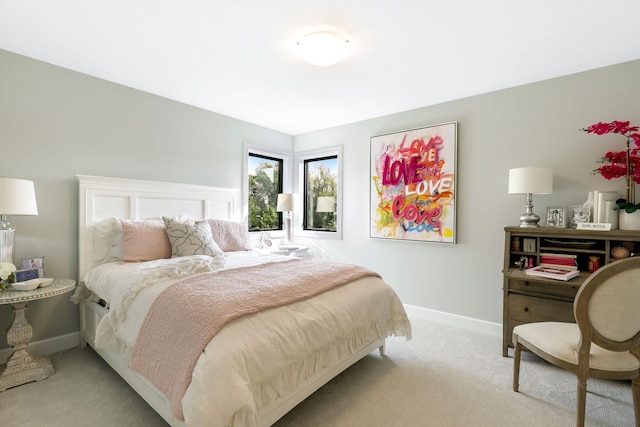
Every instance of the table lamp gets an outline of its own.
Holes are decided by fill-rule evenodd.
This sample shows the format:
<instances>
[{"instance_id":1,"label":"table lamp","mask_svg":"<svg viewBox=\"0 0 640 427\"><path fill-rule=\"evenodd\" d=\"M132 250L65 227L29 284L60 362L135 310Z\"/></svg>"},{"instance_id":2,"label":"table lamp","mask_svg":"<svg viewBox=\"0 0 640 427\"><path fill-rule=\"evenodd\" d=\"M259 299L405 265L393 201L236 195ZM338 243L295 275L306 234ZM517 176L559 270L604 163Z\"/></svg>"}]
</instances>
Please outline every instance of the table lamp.
<instances>
[{"instance_id":1,"label":"table lamp","mask_svg":"<svg viewBox=\"0 0 640 427\"><path fill-rule=\"evenodd\" d=\"M539 227L538 223L541 218L533 212L532 194L548 194L552 193L553 187L553 173L551 168L531 167L525 167L521 168L509 169L509 185L508 194L526 194L526 212L520 216L520 227Z\"/></svg>"},{"instance_id":2,"label":"table lamp","mask_svg":"<svg viewBox=\"0 0 640 427\"><path fill-rule=\"evenodd\" d=\"M0 262L10 263L14 263L14 251L15 229L13 229L7 219L7 215L38 215L34 186L33 182L28 180L0 177Z\"/></svg>"},{"instance_id":3,"label":"table lamp","mask_svg":"<svg viewBox=\"0 0 640 427\"><path fill-rule=\"evenodd\" d=\"M276 210L278 212L284 212L285 214L283 219L284 221L286 236L285 244L289 245L292 241L292 224L291 213L293 210L293 193L281 193L278 194Z\"/></svg>"}]
</instances>

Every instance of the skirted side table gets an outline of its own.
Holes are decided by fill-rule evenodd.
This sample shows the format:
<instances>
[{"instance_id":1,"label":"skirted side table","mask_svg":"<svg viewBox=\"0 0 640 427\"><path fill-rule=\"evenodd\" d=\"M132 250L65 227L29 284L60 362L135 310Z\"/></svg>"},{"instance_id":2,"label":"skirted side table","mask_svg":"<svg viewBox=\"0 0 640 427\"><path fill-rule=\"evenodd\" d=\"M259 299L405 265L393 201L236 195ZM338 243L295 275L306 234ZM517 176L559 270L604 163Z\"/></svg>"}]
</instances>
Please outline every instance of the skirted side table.
<instances>
[{"instance_id":1,"label":"skirted side table","mask_svg":"<svg viewBox=\"0 0 640 427\"><path fill-rule=\"evenodd\" d=\"M76 281L67 279L56 279L47 287L26 291L13 290L9 287L0 292L0 304L13 304L14 319L7 333L7 343L13 347L13 352L7 361L6 367L0 376L0 392L12 387L35 381L46 379L55 372L53 367L48 357L34 357L28 352L27 347L32 338L33 329L26 318L25 313L28 302L66 293L74 289Z\"/></svg>"}]
</instances>

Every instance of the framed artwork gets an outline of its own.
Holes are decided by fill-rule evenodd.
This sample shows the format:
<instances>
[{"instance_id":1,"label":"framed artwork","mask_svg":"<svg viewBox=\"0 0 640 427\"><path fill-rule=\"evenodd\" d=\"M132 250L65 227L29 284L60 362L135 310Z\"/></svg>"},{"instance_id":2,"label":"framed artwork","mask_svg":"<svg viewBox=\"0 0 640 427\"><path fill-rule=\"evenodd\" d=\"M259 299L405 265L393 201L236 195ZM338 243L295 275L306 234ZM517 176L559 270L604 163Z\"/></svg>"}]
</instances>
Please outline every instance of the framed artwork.
<instances>
[{"instance_id":1,"label":"framed artwork","mask_svg":"<svg viewBox=\"0 0 640 427\"><path fill-rule=\"evenodd\" d=\"M577 223L585 223L590 222L591 212L592 205L573 205L569 207L569 228L577 228Z\"/></svg>"},{"instance_id":2,"label":"framed artwork","mask_svg":"<svg viewBox=\"0 0 640 427\"><path fill-rule=\"evenodd\" d=\"M547 219L546 223L547 227L562 228L567 228L567 219L566 208L562 207L551 207L547 209Z\"/></svg>"},{"instance_id":3,"label":"framed artwork","mask_svg":"<svg viewBox=\"0 0 640 427\"><path fill-rule=\"evenodd\" d=\"M23 269L36 269L38 272L38 278L42 278L46 277L45 274L45 256L40 256L38 257L22 257L22 263Z\"/></svg>"},{"instance_id":4,"label":"framed artwork","mask_svg":"<svg viewBox=\"0 0 640 427\"><path fill-rule=\"evenodd\" d=\"M457 121L410 130L371 137L370 158L370 237L374 238L446 243L455 244L456 240L456 185Z\"/></svg>"}]
</instances>

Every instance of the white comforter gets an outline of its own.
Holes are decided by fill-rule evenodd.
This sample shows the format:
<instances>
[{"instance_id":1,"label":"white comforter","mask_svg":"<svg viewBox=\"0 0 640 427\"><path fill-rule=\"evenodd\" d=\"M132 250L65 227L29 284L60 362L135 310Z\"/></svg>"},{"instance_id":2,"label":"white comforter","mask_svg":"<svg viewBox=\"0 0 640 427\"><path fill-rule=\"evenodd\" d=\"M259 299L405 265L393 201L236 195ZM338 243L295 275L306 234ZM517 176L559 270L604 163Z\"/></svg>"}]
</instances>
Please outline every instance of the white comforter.
<instances>
[{"instance_id":1,"label":"white comforter","mask_svg":"<svg viewBox=\"0 0 640 427\"><path fill-rule=\"evenodd\" d=\"M196 365L190 385L182 401L185 422L189 426L255 425L256 420L313 374L351 354L364 343L392 335L410 336L410 325L400 301L391 288L378 278L367 277L307 300L241 318L227 324L208 345ZM99 266L86 273L85 285L110 304L110 310L97 327L96 346L116 351L128 360L146 313L157 295L170 284L189 275L277 260L287 261L285 257L260 254L254 251L230 253L218 258L197 256L130 264L110 263Z\"/></svg>"}]
</instances>

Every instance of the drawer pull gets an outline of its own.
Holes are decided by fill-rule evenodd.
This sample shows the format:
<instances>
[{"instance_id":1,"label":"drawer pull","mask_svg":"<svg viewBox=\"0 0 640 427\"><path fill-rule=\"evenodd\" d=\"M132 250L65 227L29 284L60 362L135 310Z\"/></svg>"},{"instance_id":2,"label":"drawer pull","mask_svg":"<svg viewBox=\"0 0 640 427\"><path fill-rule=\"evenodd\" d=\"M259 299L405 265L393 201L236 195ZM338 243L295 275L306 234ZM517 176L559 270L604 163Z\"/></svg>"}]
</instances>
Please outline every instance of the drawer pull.
<instances>
[{"instance_id":1,"label":"drawer pull","mask_svg":"<svg viewBox=\"0 0 640 427\"><path fill-rule=\"evenodd\" d=\"M529 308L528 307L524 307L524 311L527 312L529 311Z\"/></svg>"}]
</instances>

